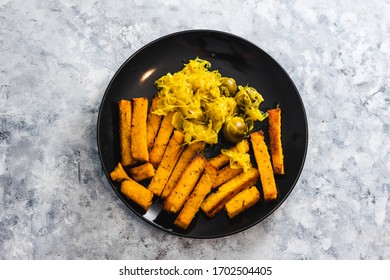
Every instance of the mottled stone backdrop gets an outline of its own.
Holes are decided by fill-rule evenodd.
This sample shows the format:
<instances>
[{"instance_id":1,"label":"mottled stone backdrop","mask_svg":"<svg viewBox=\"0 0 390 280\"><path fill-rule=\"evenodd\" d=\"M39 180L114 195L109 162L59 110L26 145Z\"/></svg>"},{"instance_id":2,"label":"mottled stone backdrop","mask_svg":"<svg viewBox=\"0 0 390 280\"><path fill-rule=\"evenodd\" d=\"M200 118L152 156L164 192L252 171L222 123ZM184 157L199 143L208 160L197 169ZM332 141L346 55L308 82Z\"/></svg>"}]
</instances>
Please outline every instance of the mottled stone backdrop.
<instances>
[{"instance_id":1,"label":"mottled stone backdrop","mask_svg":"<svg viewBox=\"0 0 390 280\"><path fill-rule=\"evenodd\" d=\"M191 1L168 0L162 1L103 1L49 0L15 1L0 0L0 259L290 259L390 259L390 160L390 71L390 2L381 0L361 1L232 1L211 0ZM233 33L251 41L266 51L284 67L298 87L306 108L309 125L309 145L306 163L296 187L283 206L263 222L244 232L225 238L209 240L193 240L169 235L148 225L136 217L116 196L104 176L99 160L96 139L97 115L102 96L111 78L121 64L142 46L164 35L177 31L200 28L214 29Z\"/></svg>"}]
</instances>

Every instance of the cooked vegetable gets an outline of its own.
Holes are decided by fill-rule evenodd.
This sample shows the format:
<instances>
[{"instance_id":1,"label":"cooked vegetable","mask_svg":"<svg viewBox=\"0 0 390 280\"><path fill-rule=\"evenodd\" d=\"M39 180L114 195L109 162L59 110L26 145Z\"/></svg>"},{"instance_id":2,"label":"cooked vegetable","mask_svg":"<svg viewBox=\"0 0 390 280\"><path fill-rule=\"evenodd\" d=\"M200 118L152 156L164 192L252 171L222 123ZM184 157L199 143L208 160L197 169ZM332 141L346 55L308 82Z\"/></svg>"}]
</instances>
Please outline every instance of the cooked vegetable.
<instances>
[{"instance_id":1,"label":"cooked vegetable","mask_svg":"<svg viewBox=\"0 0 390 280\"><path fill-rule=\"evenodd\" d=\"M226 140L232 143L237 143L243 140L247 134L248 132L248 128L243 118L238 116L234 116L236 117L229 118L231 119L225 123L222 130L224 136Z\"/></svg>"},{"instance_id":2,"label":"cooked vegetable","mask_svg":"<svg viewBox=\"0 0 390 280\"><path fill-rule=\"evenodd\" d=\"M168 181L165 186L161 196L162 198L166 198L170 193L173 188L175 187L183 172L191 161L195 154L200 153L204 150L205 144L204 142L195 142L185 147L184 151L182 152L178 161L172 172L171 176L170 176Z\"/></svg>"},{"instance_id":3,"label":"cooked vegetable","mask_svg":"<svg viewBox=\"0 0 390 280\"><path fill-rule=\"evenodd\" d=\"M237 91L237 86L236 81L232 78L222 77L221 80L221 87L220 85L221 90L225 96L235 96L235 95Z\"/></svg>"},{"instance_id":4,"label":"cooked vegetable","mask_svg":"<svg viewBox=\"0 0 390 280\"><path fill-rule=\"evenodd\" d=\"M218 171L218 174L213 183L212 189L219 187L221 185L234 177L239 174L243 172L242 168L235 169L231 168L229 165L225 167Z\"/></svg>"},{"instance_id":5,"label":"cooked vegetable","mask_svg":"<svg viewBox=\"0 0 390 280\"><path fill-rule=\"evenodd\" d=\"M135 164L136 160L132 157L131 152L131 132L132 110L132 105L130 100L122 100L118 102L119 112L119 134L120 144L121 162L122 166L129 166Z\"/></svg>"},{"instance_id":6,"label":"cooked vegetable","mask_svg":"<svg viewBox=\"0 0 390 280\"><path fill-rule=\"evenodd\" d=\"M244 112L245 118L248 118L253 121L262 121L267 117L267 113L262 113L259 109L260 104L264 101L263 97L259 94L255 88L247 86L243 87L244 86L238 86L239 90L235 97L238 107Z\"/></svg>"},{"instance_id":7,"label":"cooked vegetable","mask_svg":"<svg viewBox=\"0 0 390 280\"><path fill-rule=\"evenodd\" d=\"M277 198L277 190L274 175L272 168L270 156L268 151L268 147L266 145L264 141L264 135L261 131L251 133L250 138L252 145L257 166L260 176L263 192L264 200L273 200Z\"/></svg>"},{"instance_id":8,"label":"cooked vegetable","mask_svg":"<svg viewBox=\"0 0 390 280\"><path fill-rule=\"evenodd\" d=\"M256 120L262 120L266 117L259 109L260 104L263 100L261 96L254 88L238 86L239 91L237 92L237 85L234 79L222 76L217 70L210 71L211 64L208 61L197 58L186 63L183 69L173 74L169 73L155 81L159 96L158 109L153 112L158 115L165 115L170 112L174 112L173 123L174 127L185 133L185 142L190 143L201 141L210 144L214 144L218 143L218 134L224 125L229 122L232 118L239 115L244 121L245 126ZM241 128L239 132L247 134L253 128L252 124L247 131ZM237 104L236 100L240 101L241 105ZM236 93L240 94L237 100ZM242 140L241 133L239 139ZM234 141L237 142L233 136Z\"/></svg>"}]
</instances>

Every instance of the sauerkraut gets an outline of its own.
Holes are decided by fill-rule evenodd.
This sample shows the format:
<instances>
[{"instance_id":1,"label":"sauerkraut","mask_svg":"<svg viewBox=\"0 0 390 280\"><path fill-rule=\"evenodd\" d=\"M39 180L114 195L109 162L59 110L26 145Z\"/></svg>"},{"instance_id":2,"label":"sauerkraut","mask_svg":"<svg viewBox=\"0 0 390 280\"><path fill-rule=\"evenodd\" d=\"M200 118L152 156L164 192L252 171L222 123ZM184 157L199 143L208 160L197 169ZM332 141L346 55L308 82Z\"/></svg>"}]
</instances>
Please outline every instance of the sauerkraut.
<instances>
[{"instance_id":1,"label":"sauerkraut","mask_svg":"<svg viewBox=\"0 0 390 280\"><path fill-rule=\"evenodd\" d=\"M203 141L209 144L214 144L218 143L218 135L224 124L234 116L241 115L248 123L263 119L267 116L259 110L260 104L263 100L262 96L253 88L238 86L239 90L233 94L227 90L221 83L227 77L222 77L218 70L210 71L211 63L200 58L196 58L185 64L183 69L172 74L168 73L155 81L159 96L158 109L153 112L159 115L165 115L169 112L174 111L173 123L174 127L185 133L185 141L187 144L199 141ZM241 95L240 99L236 99L236 93ZM237 100L242 103L237 105Z\"/></svg>"}]
</instances>

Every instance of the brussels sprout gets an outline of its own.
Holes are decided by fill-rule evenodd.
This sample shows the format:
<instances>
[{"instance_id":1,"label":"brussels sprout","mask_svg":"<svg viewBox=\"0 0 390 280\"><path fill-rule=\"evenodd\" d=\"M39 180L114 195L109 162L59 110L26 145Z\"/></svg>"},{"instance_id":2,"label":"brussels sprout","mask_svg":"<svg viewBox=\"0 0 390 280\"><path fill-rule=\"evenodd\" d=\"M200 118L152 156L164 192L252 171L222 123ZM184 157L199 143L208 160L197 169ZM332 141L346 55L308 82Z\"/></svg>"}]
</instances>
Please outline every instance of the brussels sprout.
<instances>
[{"instance_id":1,"label":"brussels sprout","mask_svg":"<svg viewBox=\"0 0 390 280\"><path fill-rule=\"evenodd\" d=\"M258 107L263 100L262 96L257 91L257 90L251 87L245 86L246 87L239 86L239 90L235 97L235 99L239 107L243 108L248 107Z\"/></svg>"},{"instance_id":2,"label":"brussels sprout","mask_svg":"<svg viewBox=\"0 0 390 280\"><path fill-rule=\"evenodd\" d=\"M247 134L248 132L248 128L243 118L238 116L234 116L236 117L232 117L229 121L225 123L222 129L223 134L226 140L233 143L237 143L243 140Z\"/></svg>"},{"instance_id":3,"label":"brussels sprout","mask_svg":"<svg viewBox=\"0 0 390 280\"><path fill-rule=\"evenodd\" d=\"M221 87L220 87L223 94L223 95L228 96L234 96L237 91L237 85L234 79L232 78L222 77L221 80Z\"/></svg>"}]
</instances>

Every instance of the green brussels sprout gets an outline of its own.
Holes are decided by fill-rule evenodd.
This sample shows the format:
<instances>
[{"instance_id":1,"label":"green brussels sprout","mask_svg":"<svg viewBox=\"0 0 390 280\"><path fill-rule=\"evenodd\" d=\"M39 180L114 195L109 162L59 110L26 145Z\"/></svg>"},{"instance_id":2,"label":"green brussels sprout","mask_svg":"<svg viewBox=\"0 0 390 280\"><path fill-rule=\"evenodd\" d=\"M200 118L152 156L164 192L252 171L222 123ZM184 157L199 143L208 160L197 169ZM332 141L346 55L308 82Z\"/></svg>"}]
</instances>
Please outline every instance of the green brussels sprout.
<instances>
[{"instance_id":1,"label":"green brussels sprout","mask_svg":"<svg viewBox=\"0 0 390 280\"><path fill-rule=\"evenodd\" d=\"M236 117L232 117L229 121L225 123L222 129L223 134L225 139L230 142L233 143L237 143L243 140L247 134L248 132L248 128L243 118L238 116L234 116Z\"/></svg>"},{"instance_id":2,"label":"green brussels sprout","mask_svg":"<svg viewBox=\"0 0 390 280\"><path fill-rule=\"evenodd\" d=\"M266 117L265 116L259 109L260 104L264 101L263 98L260 93L258 93L256 89L252 88L253 87L245 86L246 87L238 86L239 90L235 97L236 103L243 113L254 121L258 120L262 120Z\"/></svg>"},{"instance_id":3,"label":"green brussels sprout","mask_svg":"<svg viewBox=\"0 0 390 280\"><path fill-rule=\"evenodd\" d=\"M228 96L234 96L237 91L237 85L234 79L232 78L222 77L221 80L221 85L220 87L223 94L223 95Z\"/></svg>"}]
</instances>

